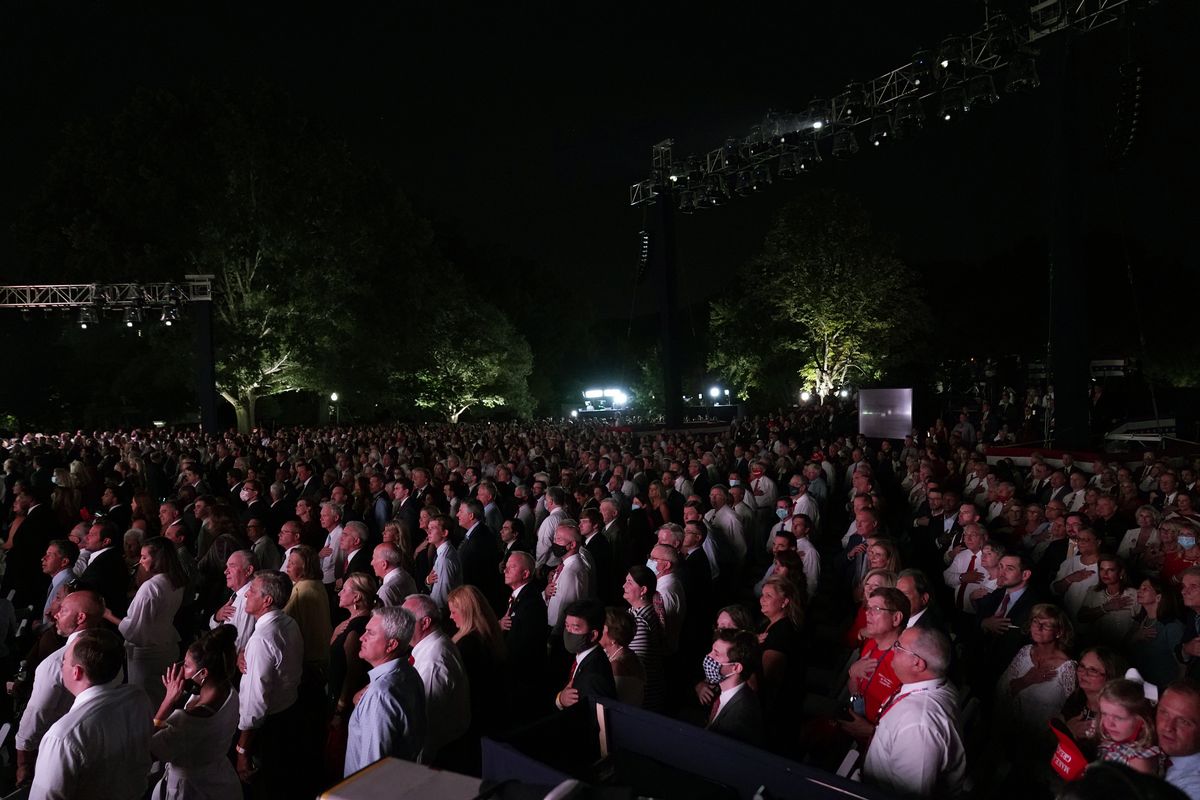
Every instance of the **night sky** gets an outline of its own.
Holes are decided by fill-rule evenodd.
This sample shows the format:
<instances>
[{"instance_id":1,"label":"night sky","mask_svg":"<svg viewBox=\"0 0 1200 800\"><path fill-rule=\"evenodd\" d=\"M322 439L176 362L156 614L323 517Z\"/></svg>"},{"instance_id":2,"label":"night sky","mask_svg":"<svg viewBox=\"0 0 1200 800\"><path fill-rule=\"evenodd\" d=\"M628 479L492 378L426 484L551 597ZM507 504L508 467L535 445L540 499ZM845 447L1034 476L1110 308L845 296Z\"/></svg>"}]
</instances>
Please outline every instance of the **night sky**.
<instances>
[{"instance_id":1,"label":"night sky","mask_svg":"<svg viewBox=\"0 0 1200 800\"><path fill-rule=\"evenodd\" d=\"M904 64L915 50L982 27L983 3L952 0L937 2L725 5L720 11L661 4L495 4L413 3L313 5L216 2L166 4L6 3L0 30L0 84L3 88L5 173L0 209L9 219L35 190L65 123L119 111L138 87L239 86L262 80L286 90L297 109L317 120L387 171L442 234L448 248L484 258L519 258L581 275L581 294L564 302L598 302L600 317L628 316L643 212L627 207L628 186L647 175L651 144L673 136L678 156L703 152L747 131L770 109L794 109ZM680 220L680 264L685 301L711 296L756 248L781 203L814 185L861 195L881 232L893 239L899 254L929 277L932 305L967 303L992 309L1025 292L1042 296L1049 211L1058 200L1049 185L1065 35L1045 40L1039 67L1044 86L1032 95L1011 97L951 128L932 130L918 140L827 165L810 183L780 184L723 212ZM1117 24L1074 41L1085 113L1076 121L1086 169L1077 193L1084 201L1096 284L1119 291L1125 268L1114 235L1131 244L1140 281L1195 273L1196 248L1186 224L1196 217L1195 93L1186 88L1195 75L1197 3L1165 0L1145 14L1133 40L1148 71L1144 135L1134 156L1115 171L1096 156L1113 114L1115 75L1129 37ZM962 277L995 274L1006 290Z\"/></svg>"}]
</instances>

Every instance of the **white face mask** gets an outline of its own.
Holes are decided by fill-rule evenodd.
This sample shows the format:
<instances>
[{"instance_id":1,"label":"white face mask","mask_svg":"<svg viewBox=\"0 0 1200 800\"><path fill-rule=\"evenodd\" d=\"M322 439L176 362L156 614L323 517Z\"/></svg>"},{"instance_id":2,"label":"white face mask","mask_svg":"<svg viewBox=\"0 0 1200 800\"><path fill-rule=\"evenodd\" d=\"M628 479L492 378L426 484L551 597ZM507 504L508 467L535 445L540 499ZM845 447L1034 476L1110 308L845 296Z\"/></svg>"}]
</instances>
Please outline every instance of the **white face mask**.
<instances>
[{"instance_id":1,"label":"white face mask","mask_svg":"<svg viewBox=\"0 0 1200 800\"><path fill-rule=\"evenodd\" d=\"M657 577L659 576L658 565L656 560L652 559L648 559L646 563L647 568Z\"/></svg>"}]
</instances>

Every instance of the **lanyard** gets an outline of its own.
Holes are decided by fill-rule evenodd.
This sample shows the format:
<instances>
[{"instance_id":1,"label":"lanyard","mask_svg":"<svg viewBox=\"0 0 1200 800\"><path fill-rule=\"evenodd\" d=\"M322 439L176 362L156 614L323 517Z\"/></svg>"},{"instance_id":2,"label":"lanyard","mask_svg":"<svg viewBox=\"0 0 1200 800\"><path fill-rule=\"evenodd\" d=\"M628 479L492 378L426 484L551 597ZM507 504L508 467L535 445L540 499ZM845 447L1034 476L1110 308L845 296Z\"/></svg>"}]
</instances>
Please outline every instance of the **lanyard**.
<instances>
[{"instance_id":1,"label":"lanyard","mask_svg":"<svg viewBox=\"0 0 1200 800\"><path fill-rule=\"evenodd\" d=\"M935 688L940 688L943 684L939 683L934 686L922 688L896 696L885 704L881 711L879 719L882 721L883 717L903 699L911 695L930 691Z\"/></svg>"}]
</instances>

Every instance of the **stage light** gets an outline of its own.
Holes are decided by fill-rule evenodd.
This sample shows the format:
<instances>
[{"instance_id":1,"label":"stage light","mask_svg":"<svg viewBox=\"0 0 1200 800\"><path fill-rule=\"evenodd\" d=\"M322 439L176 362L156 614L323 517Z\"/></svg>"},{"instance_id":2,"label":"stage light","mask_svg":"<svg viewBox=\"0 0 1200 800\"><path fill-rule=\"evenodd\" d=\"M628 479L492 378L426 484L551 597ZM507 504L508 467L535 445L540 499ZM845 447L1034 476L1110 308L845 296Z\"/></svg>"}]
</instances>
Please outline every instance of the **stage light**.
<instances>
[{"instance_id":1,"label":"stage light","mask_svg":"<svg viewBox=\"0 0 1200 800\"><path fill-rule=\"evenodd\" d=\"M710 387L709 393L710 397L714 399L719 398L721 391L718 387Z\"/></svg>"},{"instance_id":2,"label":"stage light","mask_svg":"<svg viewBox=\"0 0 1200 800\"><path fill-rule=\"evenodd\" d=\"M878 146L887 140L891 133L892 129L891 118L886 114L881 114L873 117L869 134L868 140L872 146Z\"/></svg>"},{"instance_id":3,"label":"stage light","mask_svg":"<svg viewBox=\"0 0 1200 800\"><path fill-rule=\"evenodd\" d=\"M596 399L600 398L604 396L603 390L599 389L594 389L590 390L586 390L583 394L584 398L589 399Z\"/></svg>"},{"instance_id":4,"label":"stage light","mask_svg":"<svg viewBox=\"0 0 1200 800\"><path fill-rule=\"evenodd\" d=\"M807 115L808 125L814 130L819 130L826 126L830 123L830 117L829 104L823 100L813 100L808 107Z\"/></svg>"},{"instance_id":5,"label":"stage light","mask_svg":"<svg viewBox=\"0 0 1200 800\"><path fill-rule=\"evenodd\" d=\"M131 328L142 322L142 313L139 309L133 308L127 308L124 313L124 321L126 326Z\"/></svg>"},{"instance_id":6,"label":"stage light","mask_svg":"<svg viewBox=\"0 0 1200 800\"><path fill-rule=\"evenodd\" d=\"M23 321L28 322L33 319L33 311L27 308L22 310L21 315Z\"/></svg>"},{"instance_id":7,"label":"stage light","mask_svg":"<svg viewBox=\"0 0 1200 800\"><path fill-rule=\"evenodd\" d=\"M995 90L994 81L990 74L981 74L972 78L967 87L964 108L969 110L979 106L984 106L993 104L999 100L999 96Z\"/></svg>"},{"instance_id":8,"label":"stage light","mask_svg":"<svg viewBox=\"0 0 1200 800\"><path fill-rule=\"evenodd\" d=\"M922 130L924 123L924 112L920 100L914 96L899 101L895 115L895 132L898 137L909 136Z\"/></svg>"},{"instance_id":9,"label":"stage light","mask_svg":"<svg viewBox=\"0 0 1200 800\"><path fill-rule=\"evenodd\" d=\"M160 321L167 326L171 326L173 322L179 320L178 309L172 306L168 306L163 309Z\"/></svg>"},{"instance_id":10,"label":"stage light","mask_svg":"<svg viewBox=\"0 0 1200 800\"><path fill-rule=\"evenodd\" d=\"M690 190L685 190L680 195L679 209L682 214L694 214L697 209L696 199L696 193Z\"/></svg>"},{"instance_id":11,"label":"stage light","mask_svg":"<svg viewBox=\"0 0 1200 800\"><path fill-rule=\"evenodd\" d=\"M962 113L968 110L965 103L965 94L962 86L949 86L942 91L939 107L939 117L944 121L953 121Z\"/></svg>"},{"instance_id":12,"label":"stage light","mask_svg":"<svg viewBox=\"0 0 1200 800\"><path fill-rule=\"evenodd\" d=\"M782 178L786 180L793 179L799 175L801 171L799 161L798 154L794 152L789 152L780 156L777 167L777 174Z\"/></svg>"},{"instance_id":13,"label":"stage light","mask_svg":"<svg viewBox=\"0 0 1200 800\"><path fill-rule=\"evenodd\" d=\"M964 40L958 36L949 36L944 39L939 49L938 66L942 72L949 72L963 66L965 61Z\"/></svg>"},{"instance_id":14,"label":"stage light","mask_svg":"<svg viewBox=\"0 0 1200 800\"><path fill-rule=\"evenodd\" d=\"M859 152L859 146L852 129L847 126L837 131L834 137L832 153L835 158L842 159L848 158Z\"/></svg>"},{"instance_id":15,"label":"stage light","mask_svg":"<svg viewBox=\"0 0 1200 800\"><path fill-rule=\"evenodd\" d=\"M736 174L734 182L734 190L736 194L743 196L749 194L755 189L752 171L747 169L741 171Z\"/></svg>"},{"instance_id":16,"label":"stage light","mask_svg":"<svg viewBox=\"0 0 1200 800\"><path fill-rule=\"evenodd\" d=\"M908 73L909 80L916 86L920 86L922 81L929 77L932 60L932 56L928 50L922 50L915 53L909 66Z\"/></svg>"},{"instance_id":17,"label":"stage light","mask_svg":"<svg viewBox=\"0 0 1200 800\"><path fill-rule=\"evenodd\" d=\"M837 100L841 113L846 119L853 120L864 118L868 114L868 109L865 90L862 83L851 83Z\"/></svg>"},{"instance_id":18,"label":"stage light","mask_svg":"<svg viewBox=\"0 0 1200 800\"><path fill-rule=\"evenodd\" d=\"M728 200L729 194L727 186L722 175L710 175L706 183L706 206L711 207L722 205Z\"/></svg>"},{"instance_id":19,"label":"stage light","mask_svg":"<svg viewBox=\"0 0 1200 800\"><path fill-rule=\"evenodd\" d=\"M90 324L95 324L97 321L97 315L95 310L90 308L82 308L79 313L79 324L81 329L87 329Z\"/></svg>"},{"instance_id":20,"label":"stage light","mask_svg":"<svg viewBox=\"0 0 1200 800\"><path fill-rule=\"evenodd\" d=\"M1033 90L1040 86L1040 80L1037 73L1036 64L1033 51L1023 48L1014 55L1009 65L1009 71L1005 85L1005 89L1010 92L1021 92Z\"/></svg>"},{"instance_id":21,"label":"stage light","mask_svg":"<svg viewBox=\"0 0 1200 800\"><path fill-rule=\"evenodd\" d=\"M753 169L753 174L752 191L760 191L764 188L772 183L772 178L769 165L765 164L760 164Z\"/></svg>"}]
</instances>

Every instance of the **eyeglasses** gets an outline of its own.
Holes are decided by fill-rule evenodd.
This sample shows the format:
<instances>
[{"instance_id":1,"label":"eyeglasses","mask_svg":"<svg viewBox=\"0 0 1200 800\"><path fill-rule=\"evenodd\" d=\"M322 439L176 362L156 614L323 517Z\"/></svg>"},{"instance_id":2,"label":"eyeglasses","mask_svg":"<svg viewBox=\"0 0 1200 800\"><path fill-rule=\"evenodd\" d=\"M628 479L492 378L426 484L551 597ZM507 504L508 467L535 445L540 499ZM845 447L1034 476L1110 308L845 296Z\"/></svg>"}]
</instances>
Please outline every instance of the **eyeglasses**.
<instances>
[{"instance_id":1,"label":"eyeglasses","mask_svg":"<svg viewBox=\"0 0 1200 800\"><path fill-rule=\"evenodd\" d=\"M1077 666L1077 674L1082 675L1087 675L1093 677L1103 677L1107 674L1105 668L1097 668L1086 666L1081 664Z\"/></svg>"},{"instance_id":2,"label":"eyeglasses","mask_svg":"<svg viewBox=\"0 0 1200 800\"><path fill-rule=\"evenodd\" d=\"M1035 620L1031 624L1031 628L1034 628L1042 630L1057 630L1059 626L1058 622Z\"/></svg>"},{"instance_id":3,"label":"eyeglasses","mask_svg":"<svg viewBox=\"0 0 1200 800\"><path fill-rule=\"evenodd\" d=\"M891 613L895 613L893 610L885 607L868 606L866 609L866 613L871 614L871 613L878 614Z\"/></svg>"},{"instance_id":4,"label":"eyeglasses","mask_svg":"<svg viewBox=\"0 0 1200 800\"><path fill-rule=\"evenodd\" d=\"M921 655L910 649L904 646L898 641L894 643L893 648L898 651L906 653L915 658L925 660Z\"/></svg>"}]
</instances>

